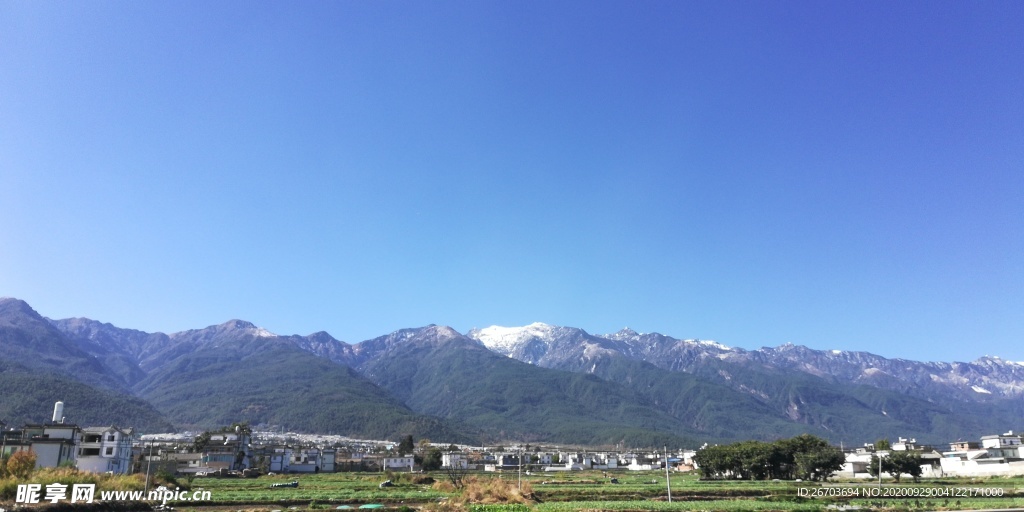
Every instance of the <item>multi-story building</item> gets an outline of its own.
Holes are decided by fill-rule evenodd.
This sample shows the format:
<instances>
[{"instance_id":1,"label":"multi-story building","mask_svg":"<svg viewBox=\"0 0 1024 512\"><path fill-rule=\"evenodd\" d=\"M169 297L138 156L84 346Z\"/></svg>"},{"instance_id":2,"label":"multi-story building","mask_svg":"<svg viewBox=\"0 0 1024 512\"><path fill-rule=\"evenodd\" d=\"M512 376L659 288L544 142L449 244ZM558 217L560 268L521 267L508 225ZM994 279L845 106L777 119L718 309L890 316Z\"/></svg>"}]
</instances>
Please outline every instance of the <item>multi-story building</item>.
<instances>
[{"instance_id":1,"label":"multi-story building","mask_svg":"<svg viewBox=\"0 0 1024 512\"><path fill-rule=\"evenodd\" d=\"M442 453L442 467L457 469L468 469L468 461L464 454L458 453Z\"/></svg>"},{"instance_id":2,"label":"multi-story building","mask_svg":"<svg viewBox=\"0 0 1024 512\"><path fill-rule=\"evenodd\" d=\"M401 471L407 470L411 472L414 468L414 455L402 455L400 456L387 456L383 458L384 466L384 470Z\"/></svg>"},{"instance_id":3,"label":"multi-story building","mask_svg":"<svg viewBox=\"0 0 1024 512\"><path fill-rule=\"evenodd\" d=\"M965 441L959 440L950 443L950 452L964 452L981 449L981 443L976 441Z\"/></svg>"},{"instance_id":4,"label":"multi-story building","mask_svg":"<svg viewBox=\"0 0 1024 512\"><path fill-rule=\"evenodd\" d=\"M1021 453L1021 439L1020 435L1015 435L1012 430L1008 432L1000 435L991 435L981 437L982 448L988 452L990 457L1001 457L1008 460L1024 458L1024 454Z\"/></svg>"},{"instance_id":5,"label":"multi-story building","mask_svg":"<svg viewBox=\"0 0 1024 512\"><path fill-rule=\"evenodd\" d=\"M82 429L81 438L78 448L76 464L79 470L101 473L111 472L115 474L127 474L131 472L132 443L134 438L133 429L121 429L117 427L111 426L109 427L89 427Z\"/></svg>"},{"instance_id":6,"label":"multi-story building","mask_svg":"<svg viewBox=\"0 0 1024 512\"><path fill-rule=\"evenodd\" d=\"M209 443L204 451L202 460L205 466L211 470L223 469L228 470L242 470L250 467L250 436L245 432L238 432L234 433L217 433L210 436Z\"/></svg>"},{"instance_id":7,"label":"multi-story building","mask_svg":"<svg viewBox=\"0 0 1024 512\"><path fill-rule=\"evenodd\" d=\"M76 460L77 449L80 439L81 430L77 425L60 423L50 423L39 425L26 425L22 430L22 449L31 449L36 455L36 468L56 467L66 464L74 464Z\"/></svg>"}]
</instances>

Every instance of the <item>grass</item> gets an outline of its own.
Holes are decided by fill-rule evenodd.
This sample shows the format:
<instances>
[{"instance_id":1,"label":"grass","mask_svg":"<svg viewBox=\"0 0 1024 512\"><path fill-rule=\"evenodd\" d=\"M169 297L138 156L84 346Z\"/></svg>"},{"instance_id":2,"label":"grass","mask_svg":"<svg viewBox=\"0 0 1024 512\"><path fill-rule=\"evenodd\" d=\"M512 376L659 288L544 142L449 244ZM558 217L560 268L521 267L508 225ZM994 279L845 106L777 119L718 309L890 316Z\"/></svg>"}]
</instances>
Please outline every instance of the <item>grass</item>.
<instances>
[{"instance_id":1,"label":"grass","mask_svg":"<svg viewBox=\"0 0 1024 512\"><path fill-rule=\"evenodd\" d=\"M429 512L455 512L666 511L769 511L792 512L827 511L830 505L855 505L867 510L911 512L929 510L1024 508L1024 478L998 478L967 480L946 479L900 484L901 488L928 487L977 487L1000 488L1007 494L1003 497L947 499L809 499L798 496L798 490L822 486L818 483L730 481L701 481L694 475L672 475L673 502L666 501L665 474L658 472L573 472L568 473L523 475L521 490L518 474L472 474L463 490L457 492L440 472L433 475L349 473L265 476L255 479L233 478L196 478L189 484L181 477L176 483L183 488L211 491L211 502L172 502L180 512L238 511L267 512L274 510L333 510L340 505L356 506L366 503L382 503L399 510L423 509ZM19 482L11 478L0 479L0 502L11 503L17 483L96 483L98 490L140 490L144 485L143 475L119 476L98 475L69 469L37 470L26 482ZM870 482L829 482L828 486L874 487ZM299 480L299 487L270 488L270 484L289 482ZM386 479L391 479L395 486L382 489L378 485ZM0 508L13 508L0 503Z\"/></svg>"},{"instance_id":2,"label":"grass","mask_svg":"<svg viewBox=\"0 0 1024 512\"><path fill-rule=\"evenodd\" d=\"M422 502L453 497L454 493L437 490L432 479L420 479L419 483L415 475L394 475L389 477L378 474L351 473L264 476L256 479L224 478L198 478L192 481L192 489L210 490L213 503L294 503L315 501L319 504L339 505L371 502L398 504L405 501ZM270 488L271 484L299 481L299 487ZM390 478L395 486L381 489L378 484Z\"/></svg>"},{"instance_id":3,"label":"grass","mask_svg":"<svg viewBox=\"0 0 1024 512\"><path fill-rule=\"evenodd\" d=\"M723 511L727 512L740 511L818 511L824 509L822 504L805 502L801 503L768 502L748 500L713 500L708 501L583 501L548 503L539 504L534 508L538 512L595 511L599 510L616 511Z\"/></svg>"},{"instance_id":4,"label":"grass","mask_svg":"<svg viewBox=\"0 0 1024 512\"><path fill-rule=\"evenodd\" d=\"M463 492L456 492L439 473L432 476L438 480L434 484L414 483L415 475L401 474L392 477L395 487L381 490L376 486L387 477L377 474L348 474L263 477L255 480L223 479L196 480L193 484L211 490L217 503L297 503L316 500L318 506L375 502L399 506L406 503L436 511L506 512L547 511L645 510L770 511L798 511L825 510L828 505L856 505L879 510L947 510L957 506L967 509L1006 508L1024 507L1023 479L940 480L917 483L905 482L899 487L973 486L1000 487L1008 492L1007 497L967 499L957 501L899 499L895 500L807 499L798 497L798 489L822 485L806 482L702 481L694 475L672 475L673 503L666 502L665 474L658 472L638 472L603 474L599 472L523 475L523 490L519 491L518 474L480 474L470 478ZM268 489L270 483L287 481L300 480L300 488ZM828 483L828 485L866 486L867 482ZM618 480L617 484L609 483L612 476Z\"/></svg>"},{"instance_id":5,"label":"grass","mask_svg":"<svg viewBox=\"0 0 1024 512\"><path fill-rule=\"evenodd\" d=\"M109 475L80 471L74 468L44 468L32 472L28 479L22 480L12 476L0 478L0 501L11 501L15 499L18 485L24 483L52 484L59 483L70 487L75 484L96 484L96 493L109 490L143 490L145 486L145 476L140 474L130 475ZM160 481L157 485L165 484L168 482Z\"/></svg>"}]
</instances>

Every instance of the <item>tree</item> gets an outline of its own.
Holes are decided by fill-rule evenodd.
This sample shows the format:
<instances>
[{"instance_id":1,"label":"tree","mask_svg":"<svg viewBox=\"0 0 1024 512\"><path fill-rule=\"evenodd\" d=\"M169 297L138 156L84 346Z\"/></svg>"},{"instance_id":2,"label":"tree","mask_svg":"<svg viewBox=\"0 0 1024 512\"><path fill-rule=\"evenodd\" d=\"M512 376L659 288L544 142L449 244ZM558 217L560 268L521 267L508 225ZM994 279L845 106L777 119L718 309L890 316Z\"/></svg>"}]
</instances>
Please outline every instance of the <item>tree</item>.
<instances>
[{"instance_id":1,"label":"tree","mask_svg":"<svg viewBox=\"0 0 1024 512\"><path fill-rule=\"evenodd\" d=\"M814 481L821 481L825 480L841 469L845 461L845 455L837 448L829 446L813 448L812 450L799 453L795 456L795 460L798 474L800 474L802 478Z\"/></svg>"},{"instance_id":2,"label":"tree","mask_svg":"<svg viewBox=\"0 0 1024 512\"><path fill-rule=\"evenodd\" d=\"M914 482L917 482L922 473L921 465L922 459L919 453L907 451L893 451L884 462L884 469L899 483L901 474L910 474L913 478Z\"/></svg>"},{"instance_id":3,"label":"tree","mask_svg":"<svg viewBox=\"0 0 1024 512\"><path fill-rule=\"evenodd\" d=\"M442 465L442 453L440 449L436 448L429 448L423 460L422 467L423 471L434 471L440 469Z\"/></svg>"},{"instance_id":4,"label":"tree","mask_svg":"<svg viewBox=\"0 0 1024 512\"><path fill-rule=\"evenodd\" d=\"M399 455L413 454L415 447L413 436L410 434L402 438L398 446L398 451Z\"/></svg>"},{"instance_id":5,"label":"tree","mask_svg":"<svg viewBox=\"0 0 1024 512\"><path fill-rule=\"evenodd\" d=\"M211 440L211 436L210 432L203 432L195 437L193 440L192 447L193 452L198 453L204 452L208 446Z\"/></svg>"},{"instance_id":6,"label":"tree","mask_svg":"<svg viewBox=\"0 0 1024 512\"><path fill-rule=\"evenodd\" d=\"M739 477L743 479L749 479L762 480L771 477L773 462L773 447L771 444L758 441L746 441L732 445L732 449L738 460Z\"/></svg>"},{"instance_id":7,"label":"tree","mask_svg":"<svg viewBox=\"0 0 1024 512\"><path fill-rule=\"evenodd\" d=\"M6 464L7 473L16 478L23 480L29 478L35 468L37 456L34 451L29 450L25 451L18 451L11 455Z\"/></svg>"},{"instance_id":8,"label":"tree","mask_svg":"<svg viewBox=\"0 0 1024 512\"><path fill-rule=\"evenodd\" d=\"M418 441L417 446L419 453L426 453L431 447L431 442L428 438L423 438Z\"/></svg>"},{"instance_id":9,"label":"tree","mask_svg":"<svg viewBox=\"0 0 1024 512\"><path fill-rule=\"evenodd\" d=\"M887 439L883 438L878 440L874 443L874 447L876 451L885 451L891 449L891 442Z\"/></svg>"},{"instance_id":10,"label":"tree","mask_svg":"<svg viewBox=\"0 0 1024 512\"><path fill-rule=\"evenodd\" d=\"M809 434L802 434L793 438L775 442L781 446L783 451L782 460L784 475L777 477L790 479L797 478L809 479L813 477L826 478L834 471L830 471L826 476L822 477L819 473L835 465L831 462L842 459L835 471L840 469L845 461L845 457L825 440ZM799 460L803 460L804 464L803 470L800 466ZM825 466L819 467L815 464L822 464Z\"/></svg>"},{"instance_id":11,"label":"tree","mask_svg":"<svg viewBox=\"0 0 1024 512\"><path fill-rule=\"evenodd\" d=\"M879 473L879 466L880 458L876 455L872 455L867 469L869 474L873 477L878 477Z\"/></svg>"},{"instance_id":12,"label":"tree","mask_svg":"<svg viewBox=\"0 0 1024 512\"><path fill-rule=\"evenodd\" d=\"M447 477L456 490L461 490L465 484L464 480L468 470L466 466L456 463L456 464L443 465L443 469Z\"/></svg>"},{"instance_id":13,"label":"tree","mask_svg":"<svg viewBox=\"0 0 1024 512\"><path fill-rule=\"evenodd\" d=\"M704 448L696 453L693 458L694 462L698 467L702 477L706 479L715 479L738 476L740 472L736 464L737 459L734 455L735 449L730 445L717 445Z\"/></svg>"},{"instance_id":14,"label":"tree","mask_svg":"<svg viewBox=\"0 0 1024 512\"><path fill-rule=\"evenodd\" d=\"M826 440L805 434L792 438L768 443L757 441L747 441L704 448L693 457L704 479L732 478L761 480L772 478L786 479L801 478L813 480L824 480L840 469L846 460L840 449L830 446Z\"/></svg>"},{"instance_id":15,"label":"tree","mask_svg":"<svg viewBox=\"0 0 1024 512\"><path fill-rule=\"evenodd\" d=\"M221 429L222 432L235 432L245 436L251 437L252 432L251 428L247 422L236 422L229 426Z\"/></svg>"}]
</instances>

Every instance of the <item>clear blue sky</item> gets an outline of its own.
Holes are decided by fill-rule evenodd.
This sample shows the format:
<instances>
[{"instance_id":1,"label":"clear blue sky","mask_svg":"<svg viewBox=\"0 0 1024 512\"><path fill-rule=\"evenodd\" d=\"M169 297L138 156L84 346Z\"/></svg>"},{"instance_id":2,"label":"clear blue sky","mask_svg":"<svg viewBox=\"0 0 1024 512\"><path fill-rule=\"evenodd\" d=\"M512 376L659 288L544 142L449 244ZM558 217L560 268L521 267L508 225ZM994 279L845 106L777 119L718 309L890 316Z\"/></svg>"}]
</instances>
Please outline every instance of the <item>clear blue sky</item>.
<instances>
[{"instance_id":1,"label":"clear blue sky","mask_svg":"<svg viewBox=\"0 0 1024 512\"><path fill-rule=\"evenodd\" d=\"M170 332L244 318L279 334L327 332L350 343L430 322L466 329L540 321L605 333L625 327L749 348L791 343L926 360L971 360L986 354L1024 361L1024 2L732 2L474 1L459 2L0 2L0 294L22 298L49 317L87 316L124 327Z\"/></svg>"}]
</instances>

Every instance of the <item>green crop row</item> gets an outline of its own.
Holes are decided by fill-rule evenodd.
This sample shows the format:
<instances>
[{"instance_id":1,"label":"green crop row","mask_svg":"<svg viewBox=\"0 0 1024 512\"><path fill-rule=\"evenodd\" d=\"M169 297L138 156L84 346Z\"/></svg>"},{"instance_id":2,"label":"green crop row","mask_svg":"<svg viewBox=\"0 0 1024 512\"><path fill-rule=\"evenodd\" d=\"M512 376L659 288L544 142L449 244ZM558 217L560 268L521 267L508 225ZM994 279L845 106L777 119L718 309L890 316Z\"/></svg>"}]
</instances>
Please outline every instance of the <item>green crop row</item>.
<instances>
[{"instance_id":1,"label":"green crop row","mask_svg":"<svg viewBox=\"0 0 1024 512\"><path fill-rule=\"evenodd\" d=\"M600 511L718 511L729 512L752 511L816 512L823 509L824 503L771 502L751 500L715 500L712 501L591 501L555 502L538 504L534 509L539 512Z\"/></svg>"}]
</instances>

